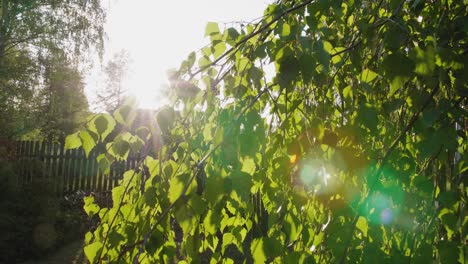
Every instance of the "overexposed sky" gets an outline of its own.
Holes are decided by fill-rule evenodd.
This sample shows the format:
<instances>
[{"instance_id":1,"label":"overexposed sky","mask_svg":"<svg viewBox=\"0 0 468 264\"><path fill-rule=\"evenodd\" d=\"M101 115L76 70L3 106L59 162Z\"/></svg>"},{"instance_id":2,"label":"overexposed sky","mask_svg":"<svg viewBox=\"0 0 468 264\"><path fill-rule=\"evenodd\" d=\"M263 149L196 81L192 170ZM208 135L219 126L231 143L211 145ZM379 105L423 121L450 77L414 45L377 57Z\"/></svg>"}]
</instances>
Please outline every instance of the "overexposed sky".
<instances>
[{"instance_id":1,"label":"overexposed sky","mask_svg":"<svg viewBox=\"0 0 468 264\"><path fill-rule=\"evenodd\" d=\"M104 63L115 53L123 49L128 51L131 59L130 70L124 85L130 93L136 96L142 108L157 108L161 103L162 99L157 90L166 82L166 73L168 69L177 68L182 60L192 51L197 51L209 41L204 38L204 31L207 22L213 22L226 23L238 21L250 21L262 16L264 10L272 0L200 0L196 1L190 0L169 1L149 0L103 0L105 8L109 9L107 23L105 27L108 38L105 49ZM104 87L103 74L98 64L86 79L86 92L91 103L96 99L94 95L98 89Z\"/></svg>"}]
</instances>

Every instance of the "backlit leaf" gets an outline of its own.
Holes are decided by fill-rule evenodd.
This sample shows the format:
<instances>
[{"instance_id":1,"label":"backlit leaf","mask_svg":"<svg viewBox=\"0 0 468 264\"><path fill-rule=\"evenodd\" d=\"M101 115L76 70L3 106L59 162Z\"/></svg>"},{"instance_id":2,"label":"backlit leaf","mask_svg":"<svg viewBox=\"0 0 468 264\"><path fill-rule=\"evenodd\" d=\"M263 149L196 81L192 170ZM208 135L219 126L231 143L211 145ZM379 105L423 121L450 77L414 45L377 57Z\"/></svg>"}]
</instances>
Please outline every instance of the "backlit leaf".
<instances>
[{"instance_id":1,"label":"backlit leaf","mask_svg":"<svg viewBox=\"0 0 468 264\"><path fill-rule=\"evenodd\" d=\"M101 242L95 242L93 243L88 245L84 247L84 252L87 258L90 263L94 263L96 262L96 258L100 253L102 251L103 245Z\"/></svg>"},{"instance_id":2,"label":"backlit leaf","mask_svg":"<svg viewBox=\"0 0 468 264\"><path fill-rule=\"evenodd\" d=\"M263 247L264 247L263 242L264 241L260 238L255 238L252 242L251 246L250 247L250 251L252 255L255 264L256 263L265 263L266 259L267 261L267 257L265 254Z\"/></svg>"},{"instance_id":3,"label":"backlit leaf","mask_svg":"<svg viewBox=\"0 0 468 264\"><path fill-rule=\"evenodd\" d=\"M362 216L360 216L356 224L357 229L361 231L365 238L366 236L367 238L368 230L368 223L366 219Z\"/></svg>"},{"instance_id":4,"label":"backlit leaf","mask_svg":"<svg viewBox=\"0 0 468 264\"><path fill-rule=\"evenodd\" d=\"M217 34L219 34L220 31L219 30L218 24L214 22L208 22L205 28L205 36L209 36Z\"/></svg>"},{"instance_id":5,"label":"backlit leaf","mask_svg":"<svg viewBox=\"0 0 468 264\"><path fill-rule=\"evenodd\" d=\"M79 148L82 144L81 137L80 139L79 132L77 132L73 134L67 136L65 140L65 149L72 149Z\"/></svg>"}]
</instances>

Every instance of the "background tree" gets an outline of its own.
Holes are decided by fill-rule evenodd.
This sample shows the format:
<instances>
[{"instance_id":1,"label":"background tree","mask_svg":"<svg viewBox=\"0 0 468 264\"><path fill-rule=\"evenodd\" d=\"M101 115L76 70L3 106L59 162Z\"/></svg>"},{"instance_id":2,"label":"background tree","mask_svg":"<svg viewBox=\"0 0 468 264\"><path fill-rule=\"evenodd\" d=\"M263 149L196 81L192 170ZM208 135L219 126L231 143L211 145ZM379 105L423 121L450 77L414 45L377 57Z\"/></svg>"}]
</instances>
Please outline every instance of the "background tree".
<instances>
[{"instance_id":1,"label":"background tree","mask_svg":"<svg viewBox=\"0 0 468 264\"><path fill-rule=\"evenodd\" d=\"M0 74L0 103L2 107L0 110L0 137L5 138L9 138L23 134L35 128L34 117L29 114L34 112L35 102L35 93L33 87L39 86L39 75L37 63L28 56L22 53L16 53L15 55L9 56L3 60L3 69L9 68L7 73Z\"/></svg>"},{"instance_id":2,"label":"background tree","mask_svg":"<svg viewBox=\"0 0 468 264\"><path fill-rule=\"evenodd\" d=\"M45 86L43 81L47 79L45 67L40 59L56 50L62 50L68 58L68 63L77 66L81 63L81 68L88 57L88 51L96 51L100 54L103 50L103 24L106 17L100 1L76 0L57 1L45 0L27 0L23 1L9 0L2 0L0 4L0 82L2 86L0 93L0 98L2 105L0 112L2 127L1 136L8 137L16 137L38 127L34 123L29 121L35 118L29 115L36 102L42 100L35 97L41 93L41 89Z\"/></svg>"},{"instance_id":3,"label":"background tree","mask_svg":"<svg viewBox=\"0 0 468 264\"><path fill-rule=\"evenodd\" d=\"M466 120L468 39L466 28L467 4L461 1L406 1L402 0L376 1L279 1L268 6L262 18L253 23L231 28L221 28L215 23L207 23L206 34L212 42L198 53L191 53L181 66L172 87L174 94L172 101L178 110L166 132L175 140L165 143L157 157L143 156L139 168L124 173L120 185L112 190L113 207L103 209L93 203L93 196L85 198L85 210L90 216L98 215L101 221L98 227L86 235L84 251L90 262L155 263L159 262L206 263L416 263L466 263L466 215L468 158L467 130L456 128ZM70 146L91 146L109 134L116 121L126 123L121 117L103 114L90 121L86 129L76 134L96 134L86 138L74 135L67 138ZM107 155L124 155L137 135L122 133L116 142L110 142ZM181 89L190 85L203 88L192 96L185 96Z\"/></svg>"},{"instance_id":4,"label":"background tree","mask_svg":"<svg viewBox=\"0 0 468 264\"><path fill-rule=\"evenodd\" d=\"M112 113L123 103L126 91L125 87L123 85L126 76L127 76L129 67L130 59L128 52L126 50L122 50L121 52L115 53L111 59L107 62L104 68L105 80L105 86L102 90L98 92L97 97L97 103L103 106L104 109L110 113Z\"/></svg>"},{"instance_id":5,"label":"background tree","mask_svg":"<svg viewBox=\"0 0 468 264\"><path fill-rule=\"evenodd\" d=\"M52 45L66 51L77 55L87 52L90 47L95 47L98 51L102 52L103 46L103 24L105 20L105 13L101 6L101 1L95 0L67 0L63 1L45 0L26 0L22 1L12 0L2 0L0 8L0 62L10 53L20 50L29 52L33 46L37 50L46 49Z\"/></svg>"},{"instance_id":6,"label":"background tree","mask_svg":"<svg viewBox=\"0 0 468 264\"><path fill-rule=\"evenodd\" d=\"M36 112L37 117L36 122L43 136L50 141L56 141L63 142L66 135L73 133L79 126L84 124L88 115L88 102L84 90L83 78L81 72L70 61L62 51L58 51L43 59L45 83L38 96L40 99Z\"/></svg>"}]
</instances>

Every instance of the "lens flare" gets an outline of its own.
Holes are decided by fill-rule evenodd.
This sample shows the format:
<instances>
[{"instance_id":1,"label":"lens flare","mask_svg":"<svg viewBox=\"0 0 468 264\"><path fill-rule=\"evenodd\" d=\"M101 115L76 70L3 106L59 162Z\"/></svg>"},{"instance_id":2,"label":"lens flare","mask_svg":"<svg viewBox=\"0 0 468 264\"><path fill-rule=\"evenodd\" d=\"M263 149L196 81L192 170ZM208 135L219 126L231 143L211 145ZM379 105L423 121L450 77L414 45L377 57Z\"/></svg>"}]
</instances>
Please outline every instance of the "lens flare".
<instances>
[{"instance_id":1,"label":"lens flare","mask_svg":"<svg viewBox=\"0 0 468 264\"><path fill-rule=\"evenodd\" d=\"M368 204L366 212L364 212L368 217L372 223L376 224L380 224L387 225L395 222L399 212L399 210L392 200L392 198L386 195L380 193L376 193L371 195L370 199L368 200Z\"/></svg>"},{"instance_id":2,"label":"lens flare","mask_svg":"<svg viewBox=\"0 0 468 264\"><path fill-rule=\"evenodd\" d=\"M316 193L332 193L336 191L337 183L338 182L335 176L335 172L332 166L319 159L306 159L302 164L299 172L299 176L302 183L308 188Z\"/></svg>"},{"instance_id":3,"label":"lens flare","mask_svg":"<svg viewBox=\"0 0 468 264\"><path fill-rule=\"evenodd\" d=\"M297 159L297 155L295 154L294 154L290 156L290 163L294 164L295 162L296 164Z\"/></svg>"},{"instance_id":4,"label":"lens flare","mask_svg":"<svg viewBox=\"0 0 468 264\"><path fill-rule=\"evenodd\" d=\"M391 209L390 208L386 208L382 210L380 214L380 222L385 225L386 225L392 222L394 218L394 215Z\"/></svg>"}]
</instances>

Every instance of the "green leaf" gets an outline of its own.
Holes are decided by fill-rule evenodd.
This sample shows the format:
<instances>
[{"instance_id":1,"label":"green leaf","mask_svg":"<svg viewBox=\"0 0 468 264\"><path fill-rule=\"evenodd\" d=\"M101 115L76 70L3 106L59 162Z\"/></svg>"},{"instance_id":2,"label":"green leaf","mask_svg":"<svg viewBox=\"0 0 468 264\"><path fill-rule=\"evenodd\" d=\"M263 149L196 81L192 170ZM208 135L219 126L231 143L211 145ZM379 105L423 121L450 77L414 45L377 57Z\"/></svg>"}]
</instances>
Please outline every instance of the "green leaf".
<instances>
[{"instance_id":1,"label":"green leaf","mask_svg":"<svg viewBox=\"0 0 468 264\"><path fill-rule=\"evenodd\" d=\"M67 136L65 140L65 149L72 149L79 148L82 144L81 137L80 139L79 132L77 132L73 134Z\"/></svg>"},{"instance_id":2,"label":"green leaf","mask_svg":"<svg viewBox=\"0 0 468 264\"><path fill-rule=\"evenodd\" d=\"M359 216L358 220L356 224L357 229L361 231L365 238L368 234L368 224L367 220L363 216Z\"/></svg>"},{"instance_id":3,"label":"green leaf","mask_svg":"<svg viewBox=\"0 0 468 264\"><path fill-rule=\"evenodd\" d=\"M179 206L175 211L174 215L177 222L180 226L182 228L183 234L187 235L188 234L190 233L193 228L195 228L198 223L196 218L194 217L192 209L186 206Z\"/></svg>"},{"instance_id":4,"label":"green leaf","mask_svg":"<svg viewBox=\"0 0 468 264\"><path fill-rule=\"evenodd\" d=\"M263 241L261 238L256 238L252 241L251 245L250 250L255 263L265 263L267 259L267 256L265 255Z\"/></svg>"},{"instance_id":5,"label":"green leaf","mask_svg":"<svg viewBox=\"0 0 468 264\"><path fill-rule=\"evenodd\" d=\"M171 160L167 162L166 163L163 167L163 173L164 177L168 178L169 179L173 177L177 169L177 164L172 160Z\"/></svg>"},{"instance_id":6,"label":"green leaf","mask_svg":"<svg viewBox=\"0 0 468 264\"><path fill-rule=\"evenodd\" d=\"M418 47L415 47L412 51L410 56L415 62L416 66L414 72L421 75L426 76L430 76L434 70L435 68L435 49L431 47L429 47L425 50L422 49Z\"/></svg>"},{"instance_id":7,"label":"green leaf","mask_svg":"<svg viewBox=\"0 0 468 264\"><path fill-rule=\"evenodd\" d=\"M299 252L291 252L287 254L284 259L284 263L288 264L299 263L300 261L299 262L301 255Z\"/></svg>"},{"instance_id":8,"label":"green leaf","mask_svg":"<svg viewBox=\"0 0 468 264\"><path fill-rule=\"evenodd\" d=\"M263 238L264 246L264 251L267 257L271 258L282 255L282 254L285 249L282 243L282 241L280 241L280 235L272 237L267 237Z\"/></svg>"},{"instance_id":9,"label":"green leaf","mask_svg":"<svg viewBox=\"0 0 468 264\"><path fill-rule=\"evenodd\" d=\"M224 180L220 177L216 175L217 176L211 176L207 178L204 194L205 198L209 203L214 204L223 197L224 193Z\"/></svg>"},{"instance_id":10,"label":"green leaf","mask_svg":"<svg viewBox=\"0 0 468 264\"><path fill-rule=\"evenodd\" d=\"M209 124L208 124L204 127L203 132L204 139L207 143L208 142L212 141L213 138L212 133L212 126Z\"/></svg>"},{"instance_id":11,"label":"green leaf","mask_svg":"<svg viewBox=\"0 0 468 264\"><path fill-rule=\"evenodd\" d=\"M93 217L96 213L98 213L101 208L100 209L99 205L95 204L88 204L90 205L86 205L83 207L86 213L89 217Z\"/></svg>"},{"instance_id":12,"label":"green leaf","mask_svg":"<svg viewBox=\"0 0 468 264\"><path fill-rule=\"evenodd\" d=\"M299 72L299 63L294 56L288 56L282 58L279 64L279 68L280 78L283 82L284 84L292 81L298 78Z\"/></svg>"},{"instance_id":13,"label":"green leaf","mask_svg":"<svg viewBox=\"0 0 468 264\"><path fill-rule=\"evenodd\" d=\"M359 110L359 117L358 115L359 120L364 126L368 128L372 131L376 131L377 130L378 120L378 113L375 107L370 104L362 104Z\"/></svg>"},{"instance_id":14,"label":"green leaf","mask_svg":"<svg viewBox=\"0 0 468 264\"><path fill-rule=\"evenodd\" d=\"M220 34L220 32L218 24L214 22L208 22L205 28L205 36L209 36L213 35Z\"/></svg>"},{"instance_id":15,"label":"green leaf","mask_svg":"<svg viewBox=\"0 0 468 264\"><path fill-rule=\"evenodd\" d=\"M242 167L241 171L246 173L252 176L256 169L256 166L254 160L250 158L244 158L242 161Z\"/></svg>"},{"instance_id":16,"label":"green leaf","mask_svg":"<svg viewBox=\"0 0 468 264\"><path fill-rule=\"evenodd\" d=\"M117 139L116 141L112 143L108 143L106 146L108 150L108 153L118 160L126 160L128 157L130 150L130 143L122 139Z\"/></svg>"},{"instance_id":17,"label":"green leaf","mask_svg":"<svg viewBox=\"0 0 468 264\"><path fill-rule=\"evenodd\" d=\"M204 56L200 58L198 62L198 66L201 68L207 67L207 66L211 64L211 62L209 58L205 56Z\"/></svg>"},{"instance_id":18,"label":"green leaf","mask_svg":"<svg viewBox=\"0 0 468 264\"><path fill-rule=\"evenodd\" d=\"M216 129L216 131L214 137L214 144L217 145L221 144L223 142L224 132L224 128L222 126L218 126Z\"/></svg>"},{"instance_id":19,"label":"green leaf","mask_svg":"<svg viewBox=\"0 0 468 264\"><path fill-rule=\"evenodd\" d=\"M289 242L292 242L297 240L301 232L302 228L298 218L293 214L288 214L285 218L284 224L285 232L288 236L289 238Z\"/></svg>"},{"instance_id":20,"label":"green leaf","mask_svg":"<svg viewBox=\"0 0 468 264\"><path fill-rule=\"evenodd\" d=\"M384 59L382 63L383 68L385 73L385 77L387 77L390 81L390 91L389 96L393 95L395 92L403 86L405 82L409 80L412 75L413 77L414 62L407 57L406 55L401 52L397 52L391 54Z\"/></svg>"},{"instance_id":21,"label":"green leaf","mask_svg":"<svg viewBox=\"0 0 468 264\"><path fill-rule=\"evenodd\" d=\"M161 250L164 243L165 242L163 233L157 228L156 228L149 238L146 244L145 245L145 249L149 254L154 255L155 255L158 250Z\"/></svg>"},{"instance_id":22,"label":"green leaf","mask_svg":"<svg viewBox=\"0 0 468 264\"><path fill-rule=\"evenodd\" d=\"M221 221L220 222L221 219L220 214L217 213L212 210L209 210L206 215L204 219L203 224L206 233L207 232L209 234L216 234L218 228Z\"/></svg>"},{"instance_id":23,"label":"green leaf","mask_svg":"<svg viewBox=\"0 0 468 264\"><path fill-rule=\"evenodd\" d=\"M98 167L100 172L104 174L108 174L110 171L110 167L111 163L107 157L106 154L101 154L97 157Z\"/></svg>"},{"instance_id":24,"label":"green leaf","mask_svg":"<svg viewBox=\"0 0 468 264\"><path fill-rule=\"evenodd\" d=\"M110 232L108 237L109 243L111 247L116 247L120 245L120 242L125 241L125 237L117 232L117 231L114 230Z\"/></svg>"},{"instance_id":25,"label":"green leaf","mask_svg":"<svg viewBox=\"0 0 468 264\"><path fill-rule=\"evenodd\" d=\"M152 186L145 190L144 195L145 202L148 206L153 207L156 205L157 201L157 189L153 186Z\"/></svg>"},{"instance_id":26,"label":"green leaf","mask_svg":"<svg viewBox=\"0 0 468 264\"><path fill-rule=\"evenodd\" d=\"M286 23L284 23L282 24L281 35L283 37L288 37L290 35L291 31L290 25Z\"/></svg>"},{"instance_id":27,"label":"green leaf","mask_svg":"<svg viewBox=\"0 0 468 264\"><path fill-rule=\"evenodd\" d=\"M158 122L159 127L163 133L164 134L169 134L172 129L174 128L174 124L176 116L176 114L173 108L171 107L166 106L159 110L156 116L157 124ZM190 87L186 87L180 88L184 90L182 91L181 91L186 97L188 90L190 90L190 94L193 90L194 89L198 89L198 88ZM184 85L188 85L190 86L191 85L187 83Z\"/></svg>"},{"instance_id":28,"label":"green leaf","mask_svg":"<svg viewBox=\"0 0 468 264\"><path fill-rule=\"evenodd\" d=\"M222 252L224 255L224 252L228 245L233 244L237 245L237 241L235 236L231 233L225 233L223 234L222 245Z\"/></svg>"},{"instance_id":29,"label":"green leaf","mask_svg":"<svg viewBox=\"0 0 468 264\"><path fill-rule=\"evenodd\" d=\"M82 142L82 145L85 152L86 156L88 156L92 149L96 146L97 136L86 130L83 130L79 132L79 136Z\"/></svg>"},{"instance_id":30,"label":"green leaf","mask_svg":"<svg viewBox=\"0 0 468 264\"><path fill-rule=\"evenodd\" d=\"M373 81L378 75L378 74L373 71L369 69L365 69L361 74L360 76L360 80L363 82L369 83Z\"/></svg>"},{"instance_id":31,"label":"green leaf","mask_svg":"<svg viewBox=\"0 0 468 264\"><path fill-rule=\"evenodd\" d=\"M94 203L94 197L92 196L88 196L84 197L84 203L85 203L83 208L88 216L91 217L97 213L99 212L100 208L97 204Z\"/></svg>"},{"instance_id":32,"label":"green leaf","mask_svg":"<svg viewBox=\"0 0 468 264\"><path fill-rule=\"evenodd\" d=\"M447 236L449 240L451 240L453 235L456 231L457 221L458 220L457 216L446 208L443 208L439 214L439 216L438 216L447 232Z\"/></svg>"},{"instance_id":33,"label":"green leaf","mask_svg":"<svg viewBox=\"0 0 468 264\"><path fill-rule=\"evenodd\" d=\"M94 121L94 123L96 128L96 132L100 135L102 136L105 131L109 129L108 128L109 122L108 121L105 117L101 116L98 116Z\"/></svg>"},{"instance_id":34,"label":"green leaf","mask_svg":"<svg viewBox=\"0 0 468 264\"><path fill-rule=\"evenodd\" d=\"M418 188L419 192L418 194L422 197L424 197L428 199L432 196L434 188L434 186L432 180L423 175L419 175L413 178L413 182L414 186Z\"/></svg>"},{"instance_id":35,"label":"green leaf","mask_svg":"<svg viewBox=\"0 0 468 264\"><path fill-rule=\"evenodd\" d=\"M324 44L322 41L318 41L314 46L314 50L315 54L320 66L323 68L322 72L328 72L330 63L331 56L330 55L325 49Z\"/></svg>"},{"instance_id":36,"label":"green leaf","mask_svg":"<svg viewBox=\"0 0 468 264\"><path fill-rule=\"evenodd\" d=\"M189 204L196 214L201 215L203 215L207 209L207 204L198 194L194 193L190 196L188 204L189 202Z\"/></svg>"},{"instance_id":37,"label":"green leaf","mask_svg":"<svg viewBox=\"0 0 468 264\"><path fill-rule=\"evenodd\" d=\"M84 247L84 252L86 256L90 263L96 263L97 259L96 258L100 253L102 251L103 245L101 242L97 241Z\"/></svg>"},{"instance_id":38,"label":"green leaf","mask_svg":"<svg viewBox=\"0 0 468 264\"><path fill-rule=\"evenodd\" d=\"M344 98L351 99L353 98L353 90L351 85L346 86L343 90L343 94Z\"/></svg>"},{"instance_id":39,"label":"green leaf","mask_svg":"<svg viewBox=\"0 0 468 264\"><path fill-rule=\"evenodd\" d=\"M231 182L232 190L234 190L237 195L241 198L243 202L245 202L249 201L250 197L250 190L253 184L252 181L252 176L246 173L242 172L234 172L227 178L232 181Z\"/></svg>"},{"instance_id":40,"label":"green leaf","mask_svg":"<svg viewBox=\"0 0 468 264\"><path fill-rule=\"evenodd\" d=\"M119 123L125 126L130 128L132 125L136 117L136 113L135 109L133 105L125 104L118 108L114 113L115 120Z\"/></svg>"},{"instance_id":41,"label":"green leaf","mask_svg":"<svg viewBox=\"0 0 468 264\"><path fill-rule=\"evenodd\" d=\"M90 117L87 124L89 131L90 131L98 135L100 140L104 141L108 135L112 132L115 127L116 123L114 119L108 114L98 114Z\"/></svg>"},{"instance_id":42,"label":"green leaf","mask_svg":"<svg viewBox=\"0 0 468 264\"><path fill-rule=\"evenodd\" d=\"M304 55L300 57L299 61L300 69L302 76L305 81L309 81L312 77L315 71L316 66L316 62L314 58L314 57L309 54L304 54Z\"/></svg>"},{"instance_id":43,"label":"green leaf","mask_svg":"<svg viewBox=\"0 0 468 264\"><path fill-rule=\"evenodd\" d=\"M113 204L115 204L117 205L121 203L122 197L124 194L125 189L124 186L118 186L112 189L112 198Z\"/></svg>"},{"instance_id":44,"label":"green leaf","mask_svg":"<svg viewBox=\"0 0 468 264\"><path fill-rule=\"evenodd\" d=\"M219 58L226 50L226 44L223 42L218 42L214 47L214 49L212 53L214 58L215 59Z\"/></svg>"},{"instance_id":45,"label":"green leaf","mask_svg":"<svg viewBox=\"0 0 468 264\"><path fill-rule=\"evenodd\" d=\"M181 181L180 177L172 177L169 184L168 196L170 203L173 203L179 198L183 191L185 184L188 184L186 183Z\"/></svg>"},{"instance_id":46,"label":"green leaf","mask_svg":"<svg viewBox=\"0 0 468 264\"><path fill-rule=\"evenodd\" d=\"M244 57L236 61L236 69L240 72L244 72L246 70L249 63L249 59Z\"/></svg>"},{"instance_id":47,"label":"green leaf","mask_svg":"<svg viewBox=\"0 0 468 264\"><path fill-rule=\"evenodd\" d=\"M148 170L151 176L153 177L159 174L160 172L160 164L159 160L155 160L152 158L151 157L147 157L145 160L145 164L148 168Z\"/></svg>"}]
</instances>

